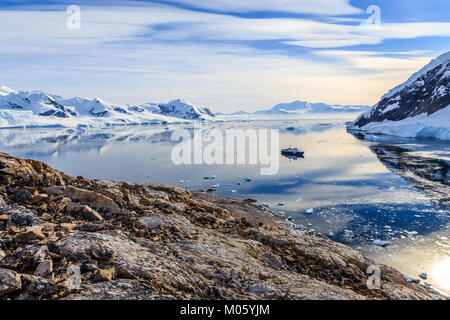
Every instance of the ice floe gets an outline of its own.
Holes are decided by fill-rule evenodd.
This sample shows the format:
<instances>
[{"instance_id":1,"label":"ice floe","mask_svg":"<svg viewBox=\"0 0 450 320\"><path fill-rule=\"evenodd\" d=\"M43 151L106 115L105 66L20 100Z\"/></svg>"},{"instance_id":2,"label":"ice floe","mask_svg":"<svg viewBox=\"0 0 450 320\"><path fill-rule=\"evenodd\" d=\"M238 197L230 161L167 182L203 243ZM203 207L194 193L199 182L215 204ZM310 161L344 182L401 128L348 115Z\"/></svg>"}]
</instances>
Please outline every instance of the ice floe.
<instances>
[{"instance_id":1,"label":"ice floe","mask_svg":"<svg viewBox=\"0 0 450 320\"><path fill-rule=\"evenodd\" d=\"M387 241L377 239L373 241L373 245L374 244L378 246L385 247L389 245L390 243L391 242Z\"/></svg>"}]
</instances>

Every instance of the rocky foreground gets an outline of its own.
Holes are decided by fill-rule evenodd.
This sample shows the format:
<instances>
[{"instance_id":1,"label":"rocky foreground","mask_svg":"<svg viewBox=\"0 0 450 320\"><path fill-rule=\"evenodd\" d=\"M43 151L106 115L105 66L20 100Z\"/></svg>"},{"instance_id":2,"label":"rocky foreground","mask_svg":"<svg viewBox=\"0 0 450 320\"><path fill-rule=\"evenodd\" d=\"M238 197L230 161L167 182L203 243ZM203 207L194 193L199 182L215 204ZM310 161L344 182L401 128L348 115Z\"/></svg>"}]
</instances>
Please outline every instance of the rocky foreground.
<instances>
[{"instance_id":1,"label":"rocky foreground","mask_svg":"<svg viewBox=\"0 0 450 320\"><path fill-rule=\"evenodd\" d=\"M68 176L39 161L19 159L0 153L0 299L429 299L433 296L426 288L414 283L408 283L398 271L381 264L381 289L369 290L366 285L368 266L375 264L351 248L312 234L298 235L290 232L264 209L251 203L222 198L201 192L193 193L167 185L90 180ZM76 270L80 271L81 286L77 286Z\"/></svg>"}]
</instances>

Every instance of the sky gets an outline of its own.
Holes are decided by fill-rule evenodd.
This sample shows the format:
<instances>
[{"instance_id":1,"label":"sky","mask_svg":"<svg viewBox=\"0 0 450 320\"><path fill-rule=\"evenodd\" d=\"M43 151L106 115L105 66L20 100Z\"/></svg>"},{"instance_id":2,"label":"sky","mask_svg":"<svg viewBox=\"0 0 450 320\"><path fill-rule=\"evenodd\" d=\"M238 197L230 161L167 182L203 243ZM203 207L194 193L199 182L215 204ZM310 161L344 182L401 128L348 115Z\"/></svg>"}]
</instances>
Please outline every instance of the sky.
<instances>
[{"instance_id":1,"label":"sky","mask_svg":"<svg viewBox=\"0 0 450 320\"><path fill-rule=\"evenodd\" d=\"M139 104L147 102L165 102L179 98L210 108L217 112L253 111L270 107L278 103L297 100L348 105L374 105L386 91L405 80L435 57L450 50L450 5L448 0L372 0L368 1L338 0L193 0L113 1L57 0L37 1L1 0L0 7L0 83L16 90L41 90L66 97L80 96L92 98L99 97L111 103L124 104ZM67 8L75 4L80 10L80 20Z\"/></svg>"}]
</instances>

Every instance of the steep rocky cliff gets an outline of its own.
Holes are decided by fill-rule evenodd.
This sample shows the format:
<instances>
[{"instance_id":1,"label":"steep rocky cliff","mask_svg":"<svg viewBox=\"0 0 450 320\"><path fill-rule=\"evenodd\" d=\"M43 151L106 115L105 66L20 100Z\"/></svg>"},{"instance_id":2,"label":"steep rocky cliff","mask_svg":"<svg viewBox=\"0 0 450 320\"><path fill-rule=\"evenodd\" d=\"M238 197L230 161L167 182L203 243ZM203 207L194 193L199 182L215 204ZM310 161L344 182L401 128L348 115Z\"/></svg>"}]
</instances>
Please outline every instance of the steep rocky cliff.
<instances>
[{"instance_id":1,"label":"steep rocky cliff","mask_svg":"<svg viewBox=\"0 0 450 320\"><path fill-rule=\"evenodd\" d=\"M382 133L412 137L433 137L446 139L449 135L450 123L450 51L432 60L430 63L414 74L404 83L394 88L384 95L379 102L368 111L362 114L350 127L352 129L360 129L375 133Z\"/></svg>"}]
</instances>

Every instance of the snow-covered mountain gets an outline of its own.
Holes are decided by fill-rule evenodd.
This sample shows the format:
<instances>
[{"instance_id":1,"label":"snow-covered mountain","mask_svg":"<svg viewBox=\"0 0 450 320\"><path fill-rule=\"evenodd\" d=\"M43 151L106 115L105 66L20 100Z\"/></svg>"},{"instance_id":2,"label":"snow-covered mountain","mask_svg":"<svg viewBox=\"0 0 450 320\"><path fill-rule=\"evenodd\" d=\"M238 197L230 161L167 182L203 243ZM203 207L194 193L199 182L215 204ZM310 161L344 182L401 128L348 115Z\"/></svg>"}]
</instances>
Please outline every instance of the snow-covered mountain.
<instances>
[{"instance_id":1,"label":"snow-covered mountain","mask_svg":"<svg viewBox=\"0 0 450 320\"><path fill-rule=\"evenodd\" d=\"M202 108L196 105L192 104L180 99L170 101L170 102L166 104L160 104L156 106L159 110L155 110L155 113L179 118L183 119L198 120L211 120L216 116L207 108Z\"/></svg>"},{"instance_id":2,"label":"snow-covered mountain","mask_svg":"<svg viewBox=\"0 0 450 320\"><path fill-rule=\"evenodd\" d=\"M376 105L364 113L348 127L352 130L360 130L372 133L377 133L407 137L432 137L446 140L450 140L450 51L433 60L427 65L413 75L405 82L386 93Z\"/></svg>"},{"instance_id":3,"label":"snow-covered mountain","mask_svg":"<svg viewBox=\"0 0 450 320\"><path fill-rule=\"evenodd\" d=\"M251 113L241 110L236 112L230 113L224 113L218 112L220 113L215 113L216 116L246 116L251 115Z\"/></svg>"},{"instance_id":4,"label":"snow-covered mountain","mask_svg":"<svg viewBox=\"0 0 450 320\"><path fill-rule=\"evenodd\" d=\"M359 113L369 109L369 106L360 105L330 105L323 103L311 103L304 101L297 101L299 100L289 103L281 103L269 109L256 111L252 113L244 111L240 111L232 113L216 113L217 116L231 117L236 118L236 117L271 116L279 116L317 114L340 113Z\"/></svg>"},{"instance_id":5,"label":"snow-covered mountain","mask_svg":"<svg viewBox=\"0 0 450 320\"><path fill-rule=\"evenodd\" d=\"M175 100L165 104L148 103L138 106L121 106L108 103L99 98L91 99L77 97L68 99L40 91L26 92L18 92L7 87L0 85L0 128L17 127L28 127L57 126L70 127L82 125L93 126L107 126L141 124L150 124L184 122L194 120L214 120L214 115L209 109L200 107L181 100Z\"/></svg>"},{"instance_id":6,"label":"snow-covered mountain","mask_svg":"<svg viewBox=\"0 0 450 320\"><path fill-rule=\"evenodd\" d=\"M7 95L11 93L17 93L17 92L5 86L1 85L0 86L0 96L4 96Z\"/></svg>"},{"instance_id":7,"label":"snow-covered mountain","mask_svg":"<svg viewBox=\"0 0 450 320\"><path fill-rule=\"evenodd\" d=\"M334 105L330 105L323 103L311 103L304 101L295 101L290 103L281 103L268 110L263 110L254 112L255 115L278 115L301 114L322 113L345 112L361 112L368 109L370 106L352 106Z\"/></svg>"}]
</instances>

